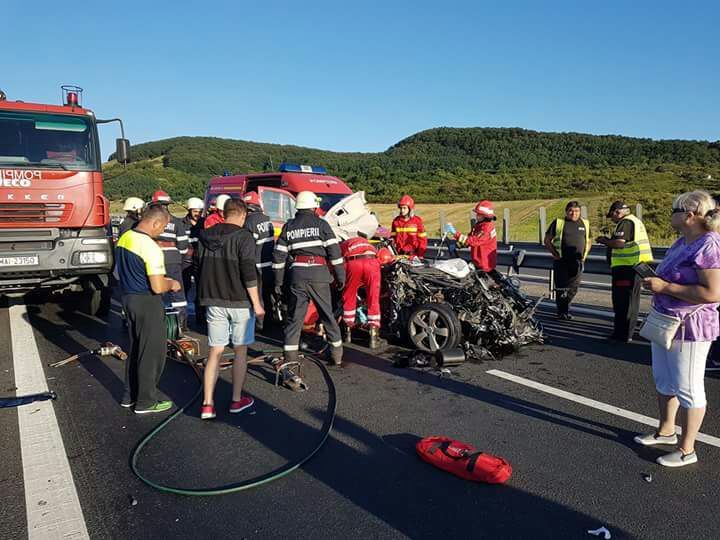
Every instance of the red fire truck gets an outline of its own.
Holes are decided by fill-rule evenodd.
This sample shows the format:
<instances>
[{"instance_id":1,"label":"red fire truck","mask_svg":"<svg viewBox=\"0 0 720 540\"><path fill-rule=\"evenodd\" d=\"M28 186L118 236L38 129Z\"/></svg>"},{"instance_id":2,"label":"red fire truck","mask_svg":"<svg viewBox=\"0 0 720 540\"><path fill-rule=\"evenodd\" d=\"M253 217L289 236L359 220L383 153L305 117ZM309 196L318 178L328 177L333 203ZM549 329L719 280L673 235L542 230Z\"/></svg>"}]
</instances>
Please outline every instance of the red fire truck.
<instances>
[{"instance_id":1,"label":"red fire truck","mask_svg":"<svg viewBox=\"0 0 720 540\"><path fill-rule=\"evenodd\" d=\"M353 193L350 187L340 178L328 175L324 167L282 163L278 172L252 173L214 177L210 179L206 193L206 209L210 200L223 193L237 198L247 192L256 191L261 199L263 210L274 223L279 234L281 226L295 215L295 196L302 191L312 191L321 199L320 209L325 212L341 200Z\"/></svg>"},{"instance_id":2,"label":"red fire truck","mask_svg":"<svg viewBox=\"0 0 720 540\"><path fill-rule=\"evenodd\" d=\"M117 142L117 158L122 164L129 161L129 142L125 138L122 123L119 119L98 120L93 112L81 106L82 89L74 86L62 86L63 105L36 104L9 100L0 90L0 295L20 294L39 289L68 290L80 293L80 302L72 302L75 307L92 314L101 314L109 309L110 301L109 279L112 266L112 245L108 237L109 223L109 204L103 193L103 179L97 125L115 121L120 122L122 137Z\"/></svg>"}]
</instances>

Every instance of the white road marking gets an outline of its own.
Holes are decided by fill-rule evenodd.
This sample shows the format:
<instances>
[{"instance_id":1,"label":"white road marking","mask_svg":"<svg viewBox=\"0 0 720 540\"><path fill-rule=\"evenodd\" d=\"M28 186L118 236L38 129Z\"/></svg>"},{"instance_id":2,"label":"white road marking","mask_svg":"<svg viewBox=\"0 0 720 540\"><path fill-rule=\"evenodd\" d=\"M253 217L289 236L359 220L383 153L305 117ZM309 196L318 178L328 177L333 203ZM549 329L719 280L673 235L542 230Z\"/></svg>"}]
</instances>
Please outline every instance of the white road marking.
<instances>
[{"instance_id":1,"label":"white road marking","mask_svg":"<svg viewBox=\"0 0 720 540\"><path fill-rule=\"evenodd\" d=\"M491 375L529 387L539 391L543 392L618 416L622 417L657 428L659 420L624 409L562 390L528 379L499 370L492 369L485 372ZM716 447L720 447L720 438L702 433L698 433L697 440ZM679 425L675 427L680 432Z\"/></svg>"},{"instance_id":2,"label":"white road marking","mask_svg":"<svg viewBox=\"0 0 720 540\"><path fill-rule=\"evenodd\" d=\"M89 539L88 533L52 402L42 401L17 407L19 424L28 533L29 540L61 539ZM23 305L16 305L9 308L9 314L15 377L18 396L48 391L48 387L31 324L28 320L27 308Z\"/></svg>"}]
</instances>

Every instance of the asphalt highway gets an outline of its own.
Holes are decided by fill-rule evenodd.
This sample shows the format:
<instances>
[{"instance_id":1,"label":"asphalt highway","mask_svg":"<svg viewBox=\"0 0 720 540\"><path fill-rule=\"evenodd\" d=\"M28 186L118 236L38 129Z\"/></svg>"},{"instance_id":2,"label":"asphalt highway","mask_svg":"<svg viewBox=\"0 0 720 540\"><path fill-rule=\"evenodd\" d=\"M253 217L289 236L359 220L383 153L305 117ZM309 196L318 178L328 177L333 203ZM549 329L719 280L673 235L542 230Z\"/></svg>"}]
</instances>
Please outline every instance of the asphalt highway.
<instances>
[{"instance_id":1,"label":"asphalt highway","mask_svg":"<svg viewBox=\"0 0 720 540\"><path fill-rule=\"evenodd\" d=\"M573 322L559 322L548 312L541 313L548 341L498 361L461 365L442 377L430 370L393 367L393 358L406 350L393 345L377 356L358 344L346 349L345 368L332 370L338 397L338 415L330 440L310 462L290 476L254 490L225 496L201 498L162 494L142 484L131 472L128 457L140 438L166 416L138 416L118 405L122 392L123 364L118 359L89 357L56 369L46 365L107 341L127 345L117 306L105 320L74 314L42 298L11 303L0 308L0 394L6 397L15 393L17 360L39 363L47 386L59 396L52 404L87 534L92 538L541 538L595 538L586 531L606 527L614 538L720 538L720 520L715 516L720 482L720 448L712 437L720 436L720 382L716 373L707 375L709 413L702 430L712 444L698 443L699 464L679 470L663 469L653 461L668 448L639 448L631 440L636 433L651 430L631 414L657 417L647 343L617 344L605 340L610 330L606 319L578 315ZM307 362L304 373L311 390L301 395L273 386L272 373L262 365L250 368L246 389L256 400L255 408L235 416L224 411L230 396L229 372L223 372L218 389L219 418L211 422L200 421L197 404L167 428L142 455L141 469L155 480L188 487L211 487L256 477L304 454L315 445L329 396L318 369ZM28 530L28 516L52 515L56 503L65 515L65 492L45 506L28 496L28 489L47 480L28 468L37 447L23 435L22 415L44 414L40 403L0 410L0 486L4 495L0 511L0 538L83 537L79 536L43 536L37 529ZM514 468L507 485L473 484L422 463L415 453L414 442L427 435L447 435L474 444L482 450L507 458ZM161 383L162 391L177 403L184 403L198 385L191 368L169 361ZM259 340L253 355L278 349L273 342ZM30 324L33 344L16 335L24 322ZM600 409L597 402L624 410L622 414ZM545 384L539 389L526 382Z\"/></svg>"}]
</instances>

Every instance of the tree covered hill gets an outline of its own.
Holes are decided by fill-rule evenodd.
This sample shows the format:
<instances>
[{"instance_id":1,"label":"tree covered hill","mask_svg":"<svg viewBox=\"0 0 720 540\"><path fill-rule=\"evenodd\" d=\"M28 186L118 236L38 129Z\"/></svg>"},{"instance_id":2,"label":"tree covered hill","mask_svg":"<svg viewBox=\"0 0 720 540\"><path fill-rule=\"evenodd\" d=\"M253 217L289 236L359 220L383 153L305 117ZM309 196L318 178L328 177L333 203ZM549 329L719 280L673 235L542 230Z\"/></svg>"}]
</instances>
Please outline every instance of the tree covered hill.
<instances>
[{"instance_id":1,"label":"tree covered hill","mask_svg":"<svg viewBox=\"0 0 720 540\"><path fill-rule=\"evenodd\" d=\"M113 162L106 164L106 192L113 201L132 195L147 197L160 186L177 199L203 194L208 178L226 171L237 173L275 169L283 161L326 166L330 174L341 176L356 190L365 190L373 202L392 202L406 191L423 202L462 202L485 198L508 200L555 197L571 197L580 194L637 194L638 199L658 198L667 199L674 193L697 187L718 191L716 179L720 178L720 142L642 139L617 136L601 136L573 133L546 133L514 128L442 128L420 131L380 153L344 153L294 146L205 137L178 137L132 146L133 163L124 169Z\"/></svg>"}]
</instances>

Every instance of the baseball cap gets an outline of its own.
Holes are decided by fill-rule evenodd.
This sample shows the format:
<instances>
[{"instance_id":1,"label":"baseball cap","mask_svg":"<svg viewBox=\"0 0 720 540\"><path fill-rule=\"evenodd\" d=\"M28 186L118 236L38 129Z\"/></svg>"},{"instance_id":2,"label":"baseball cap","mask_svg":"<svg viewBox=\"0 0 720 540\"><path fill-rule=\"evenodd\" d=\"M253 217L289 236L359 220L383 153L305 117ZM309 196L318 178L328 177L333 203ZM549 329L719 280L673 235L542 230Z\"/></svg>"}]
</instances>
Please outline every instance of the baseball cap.
<instances>
[{"instance_id":1,"label":"baseball cap","mask_svg":"<svg viewBox=\"0 0 720 540\"><path fill-rule=\"evenodd\" d=\"M610 218L612 215L616 210L625 209L629 209L629 208L625 202L618 200L614 202L613 202L608 212L606 217Z\"/></svg>"}]
</instances>

